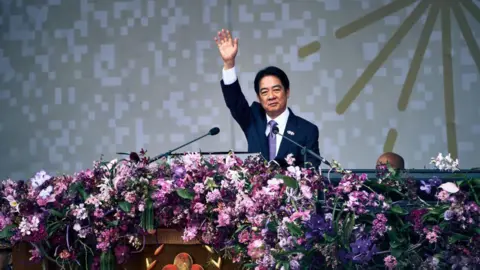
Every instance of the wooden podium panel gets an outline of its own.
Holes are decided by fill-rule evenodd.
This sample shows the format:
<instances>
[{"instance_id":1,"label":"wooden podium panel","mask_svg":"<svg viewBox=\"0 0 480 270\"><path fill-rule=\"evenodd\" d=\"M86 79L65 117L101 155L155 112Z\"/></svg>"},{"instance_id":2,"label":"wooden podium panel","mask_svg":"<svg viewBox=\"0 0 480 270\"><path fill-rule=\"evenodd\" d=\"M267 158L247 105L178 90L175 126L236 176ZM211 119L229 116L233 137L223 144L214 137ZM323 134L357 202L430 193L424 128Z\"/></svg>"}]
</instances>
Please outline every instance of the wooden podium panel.
<instances>
[{"instance_id":1,"label":"wooden podium panel","mask_svg":"<svg viewBox=\"0 0 480 270\"><path fill-rule=\"evenodd\" d=\"M156 233L146 238L146 244L144 250L140 253L132 254L127 263L123 265L118 265L116 269L121 270L136 270L147 269L147 263L151 264L156 261L155 267L150 269L162 270L165 265L173 264L176 256L181 253L188 253L193 260L193 263L200 265L206 270L212 270L225 269L230 270L241 269L240 265L236 265L229 261L220 259L218 255L210 253L204 246L195 241L184 243L181 238L182 233L174 229L158 229ZM21 243L13 248L12 254L13 266L15 270L42 270L42 264L29 262L30 255L29 251L30 247L27 243ZM47 270L53 270L61 269L54 263L48 261ZM156 257L154 254L156 249L164 243L162 251ZM219 269L215 264L220 265Z\"/></svg>"}]
</instances>

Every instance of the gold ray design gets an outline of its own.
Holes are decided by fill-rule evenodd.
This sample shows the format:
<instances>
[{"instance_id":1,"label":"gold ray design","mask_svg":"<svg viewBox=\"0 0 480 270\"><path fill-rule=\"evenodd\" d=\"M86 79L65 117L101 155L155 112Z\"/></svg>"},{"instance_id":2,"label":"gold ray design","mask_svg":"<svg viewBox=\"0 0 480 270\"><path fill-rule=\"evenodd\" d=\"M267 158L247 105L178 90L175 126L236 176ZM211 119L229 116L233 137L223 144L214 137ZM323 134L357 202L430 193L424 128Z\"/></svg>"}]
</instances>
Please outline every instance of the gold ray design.
<instances>
[{"instance_id":1,"label":"gold ray design","mask_svg":"<svg viewBox=\"0 0 480 270\"><path fill-rule=\"evenodd\" d=\"M414 55L397 104L399 111L403 111L408 107L408 103L423 60L424 55L434 28L437 17L440 17L442 36L442 51L445 115L448 150L454 159L458 157L455 114L452 57L452 37L450 12L452 11L479 73L480 73L480 49L476 41L466 17L465 13L469 12L478 23L480 23L480 7L471 0L394 0L394 1L338 29L336 33L336 38L343 38L364 28L369 25L382 19L389 15L414 3L419 3L402 24L379 53L371 62L338 104L336 110L338 114L343 114L358 96L365 86L407 33L419 19L423 12L428 9L428 16L415 50ZM390 130L383 148L393 148L386 141L395 141L398 134L396 130Z\"/></svg>"},{"instance_id":2,"label":"gold ray design","mask_svg":"<svg viewBox=\"0 0 480 270\"><path fill-rule=\"evenodd\" d=\"M310 43L299 48L298 51L298 57L301 58L305 58L314 53L320 50L321 44L320 46L320 42L316 41L314 41Z\"/></svg>"},{"instance_id":3,"label":"gold ray design","mask_svg":"<svg viewBox=\"0 0 480 270\"><path fill-rule=\"evenodd\" d=\"M458 2L452 3L452 10L460 29L468 47L472 57L476 65L480 74L480 51L477 43L471 29L465 16L461 9L461 7Z\"/></svg>"},{"instance_id":4,"label":"gold ray design","mask_svg":"<svg viewBox=\"0 0 480 270\"><path fill-rule=\"evenodd\" d=\"M472 0L464 0L460 2L465 8L466 10L470 12L473 17L480 23L480 9L477 5L472 2Z\"/></svg>"},{"instance_id":5,"label":"gold ray design","mask_svg":"<svg viewBox=\"0 0 480 270\"><path fill-rule=\"evenodd\" d=\"M450 10L449 6L445 5L441 7L441 18L442 40L442 53L443 67L444 89L445 119L446 118L447 143L448 149L453 158L457 158L458 155L457 150L456 129L455 118L454 99L453 76L451 46L451 29Z\"/></svg>"},{"instance_id":6,"label":"gold ray design","mask_svg":"<svg viewBox=\"0 0 480 270\"><path fill-rule=\"evenodd\" d=\"M386 140L384 144L383 152L385 153L388 152L393 152L394 147L396 140L398 136L398 133L396 129L390 129L388 132Z\"/></svg>"},{"instance_id":7,"label":"gold ray design","mask_svg":"<svg viewBox=\"0 0 480 270\"><path fill-rule=\"evenodd\" d=\"M404 111L408 104L418 72L422 63L426 49L430 39L431 34L433 30L437 16L439 12L439 5L433 5L430 9L425 25L423 29L418 43L415 52L414 56L402 89L401 94L399 98L398 104L398 108L400 111Z\"/></svg>"},{"instance_id":8,"label":"gold ray design","mask_svg":"<svg viewBox=\"0 0 480 270\"><path fill-rule=\"evenodd\" d=\"M413 26L420 18L423 12L427 9L431 2L426 0L418 4L412 12L397 30L380 52L367 67L351 88L343 98L337 105L336 110L337 114L343 114L358 96L361 91L390 55Z\"/></svg>"},{"instance_id":9,"label":"gold ray design","mask_svg":"<svg viewBox=\"0 0 480 270\"><path fill-rule=\"evenodd\" d=\"M341 39L366 27L373 23L374 23L414 3L417 0L396 0L364 16L338 29L335 34L337 38Z\"/></svg>"}]
</instances>

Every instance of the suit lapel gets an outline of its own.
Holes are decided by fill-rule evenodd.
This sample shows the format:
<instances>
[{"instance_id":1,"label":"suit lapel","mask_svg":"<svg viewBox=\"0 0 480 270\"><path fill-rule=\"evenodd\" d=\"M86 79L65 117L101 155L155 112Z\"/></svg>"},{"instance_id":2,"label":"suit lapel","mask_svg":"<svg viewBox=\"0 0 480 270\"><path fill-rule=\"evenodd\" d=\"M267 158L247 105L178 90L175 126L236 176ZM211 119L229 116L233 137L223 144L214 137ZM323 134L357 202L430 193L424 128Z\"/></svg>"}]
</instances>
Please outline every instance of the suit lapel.
<instances>
[{"instance_id":1,"label":"suit lapel","mask_svg":"<svg viewBox=\"0 0 480 270\"><path fill-rule=\"evenodd\" d=\"M287 137L295 141L297 141L295 137L295 135L297 132L297 118L289 108L290 114L288 118L285 130L283 134L284 137ZM292 147L298 147L294 145L291 142L284 138L282 138L279 150L277 154L277 157L286 157L287 154L294 153L292 149Z\"/></svg>"},{"instance_id":2,"label":"suit lapel","mask_svg":"<svg viewBox=\"0 0 480 270\"><path fill-rule=\"evenodd\" d=\"M258 138L262 141L258 142L260 144L261 152L264 157L264 158L268 160L269 156L268 139L265 133L267 125L266 116L264 111L262 110L263 111L260 116L260 121L258 121L257 128L257 134Z\"/></svg>"}]
</instances>

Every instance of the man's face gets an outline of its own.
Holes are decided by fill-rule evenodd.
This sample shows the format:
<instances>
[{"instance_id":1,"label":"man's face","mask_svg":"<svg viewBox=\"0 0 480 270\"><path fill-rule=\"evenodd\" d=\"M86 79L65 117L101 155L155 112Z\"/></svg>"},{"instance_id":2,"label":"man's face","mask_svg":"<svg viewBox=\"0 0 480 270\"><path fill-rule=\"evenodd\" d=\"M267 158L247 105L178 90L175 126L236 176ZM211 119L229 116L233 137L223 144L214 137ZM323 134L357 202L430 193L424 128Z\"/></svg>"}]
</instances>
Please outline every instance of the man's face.
<instances>
[{"instance_id":1,"label":"man's face","mask_svg":"<svg viewBox=\"0 0 480 270\"><path fill-rule=\"evenodd\" d=\"M275 118L285 111L287 104L287 100L289 96L289 89L284 89L284 88L280 80L275 76L268 75L264 77L260 80L259 87L258 99L262 106L266 112L271 118Z\"/></svg>"}]
</instances>

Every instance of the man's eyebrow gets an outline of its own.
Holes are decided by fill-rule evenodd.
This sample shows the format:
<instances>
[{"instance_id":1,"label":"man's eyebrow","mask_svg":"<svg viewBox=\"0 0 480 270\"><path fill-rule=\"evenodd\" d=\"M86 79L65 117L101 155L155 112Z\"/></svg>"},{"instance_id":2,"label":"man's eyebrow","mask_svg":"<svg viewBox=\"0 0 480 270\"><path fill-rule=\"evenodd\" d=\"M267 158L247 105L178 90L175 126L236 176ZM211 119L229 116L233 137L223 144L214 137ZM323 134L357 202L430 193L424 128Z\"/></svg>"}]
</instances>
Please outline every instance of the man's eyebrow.
<instances>
[{"instance_id":1,"label":"man's eyebrow","mask_svg":"<svg viewBox=\"0 0 480 270\"><path fill-rule=\"evenodd\" d=\"M279 84L275 84L277 85L274 85L270 88L279 88L283 87ZM268 90L268 88L266 87L264 87L259 90Z\"/></svg>"}]
</instances>

